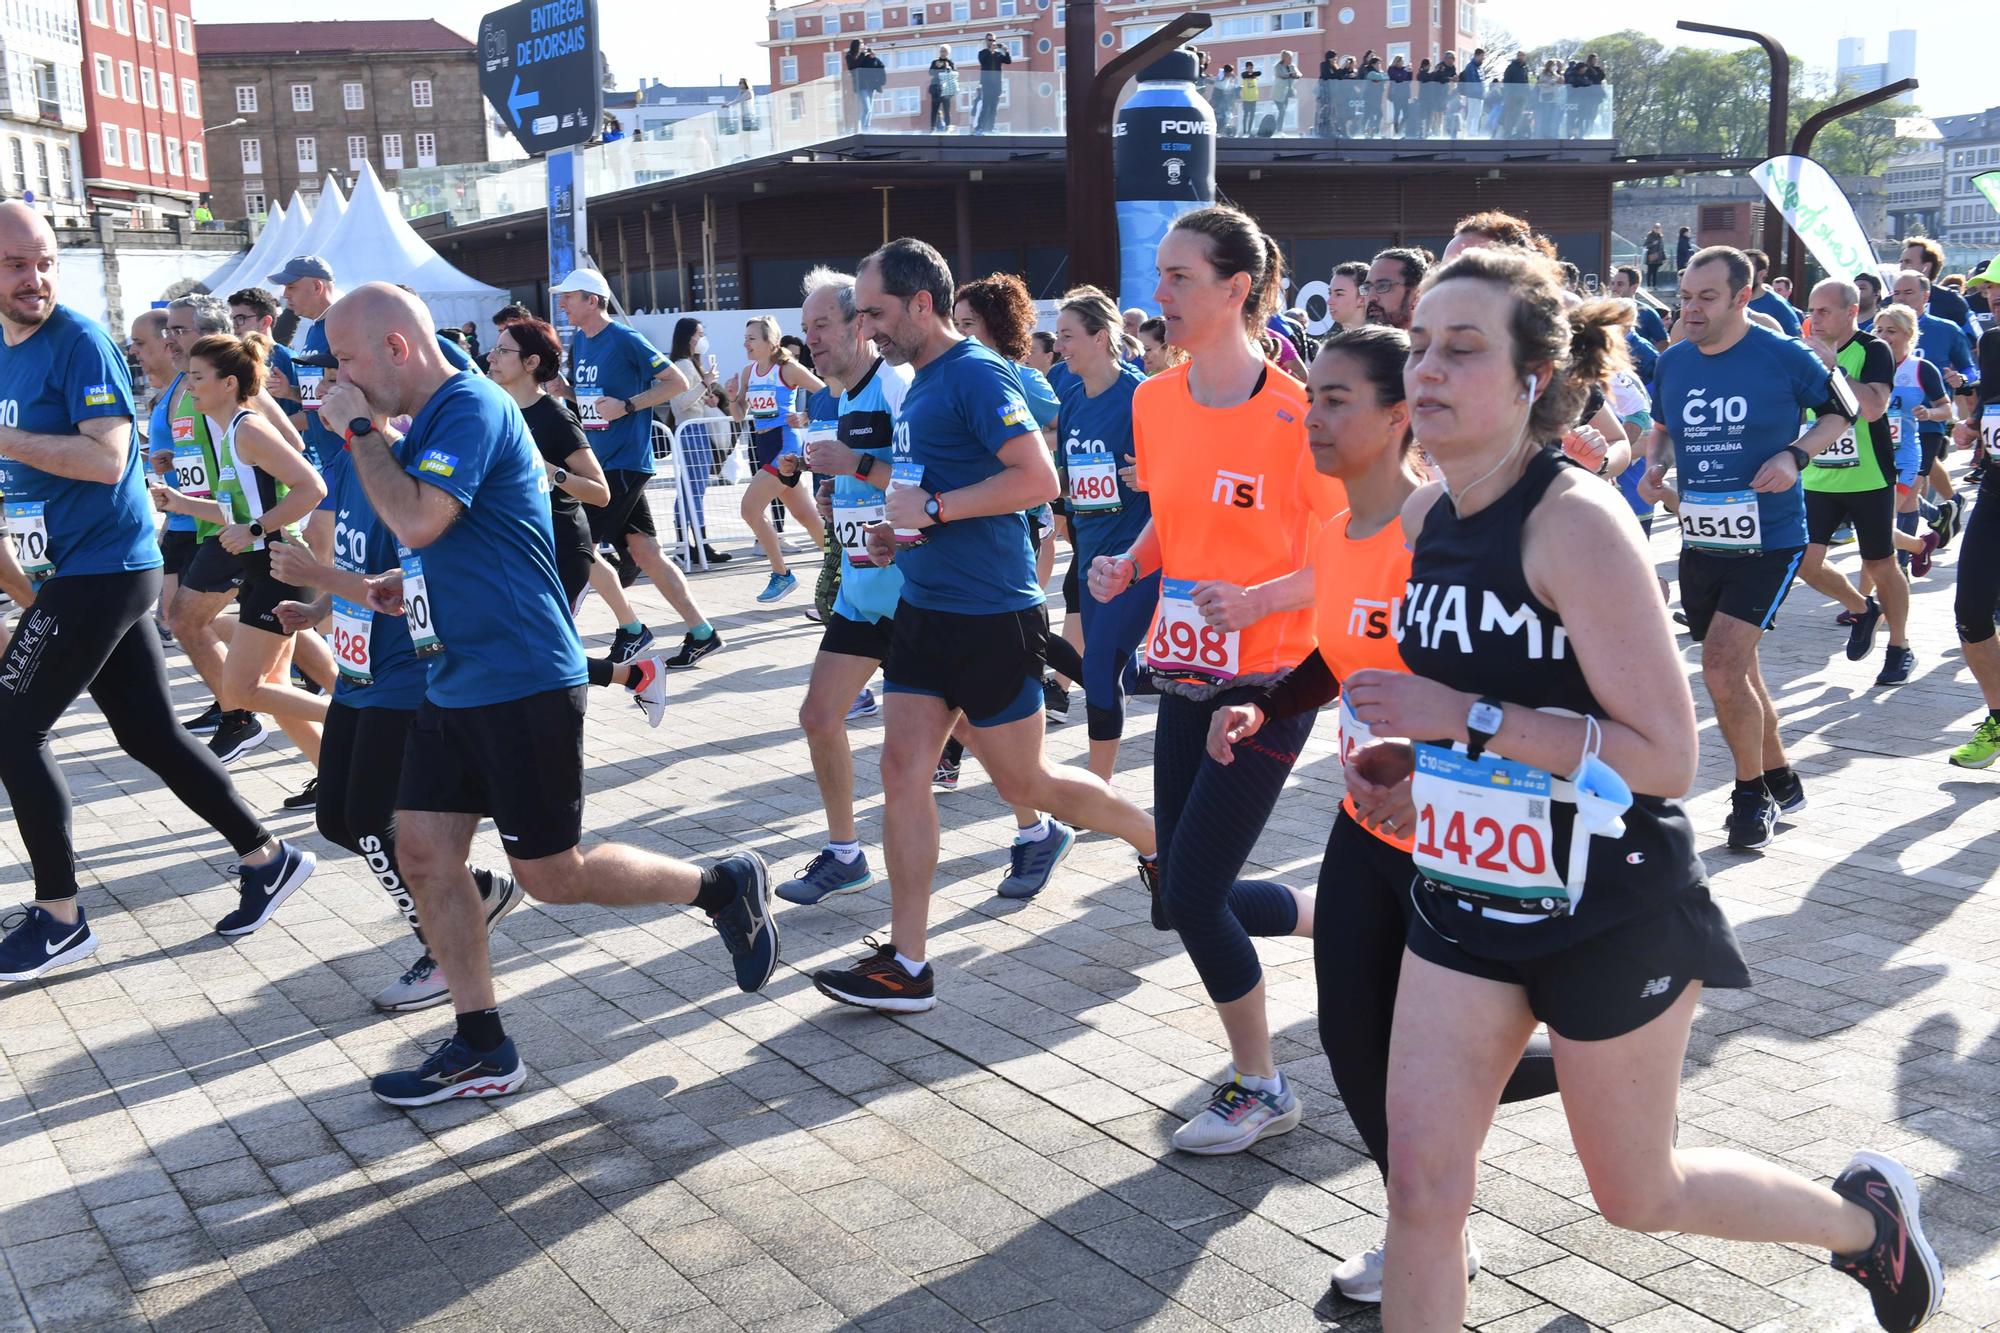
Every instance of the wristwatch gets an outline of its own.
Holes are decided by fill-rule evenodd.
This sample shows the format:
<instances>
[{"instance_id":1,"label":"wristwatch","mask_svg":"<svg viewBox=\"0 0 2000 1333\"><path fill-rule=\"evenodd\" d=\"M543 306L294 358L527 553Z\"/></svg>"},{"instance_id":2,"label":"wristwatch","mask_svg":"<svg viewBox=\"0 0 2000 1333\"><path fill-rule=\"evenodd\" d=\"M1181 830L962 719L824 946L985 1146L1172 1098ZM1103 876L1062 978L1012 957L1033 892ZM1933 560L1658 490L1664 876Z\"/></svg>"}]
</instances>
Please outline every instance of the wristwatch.
<instances>
[{"instance_id":1,"label":"wristwatch","mask_svg":"<svg viewBox=\"0 0 2000 1333\"><path fill-rule=\"evenodd\" d=\"M933 521L940 524L946 521L943 514L940 502L941 493L934 493L927 500L925 506L925 512Z\"/></svg>"},{"instance_id":2,"label":"wristwatch","mask_svg":"<svg viewBox=\"0 0 2000 1333\"><path fill-rule=\"evenodd\" d=\"M1791 453L1794 457L1798 468L1803 471L1810 462L1812 456L1807 453L1803 448L1795 444L1785 446L1787 452Z\"/></svg>"},{"instance_id":3,"label":"wristwatch","mask_svg":"<svg viewBox=\"0 0 2000 1333\"><path fill-rule=\"evenodd\" d=\"M569 474L565 468L558 466L553 470L553 481L558 486L565 484L569 478Z\"/></svg>"},{"instance_id":4,"label":"wristwatch","mask_svg":"<svg viewBox=\"0 0 2000 1333\"><path fill-rule=\"evenodd\" d=\"M376 428L372 420L364 417L356 417L349 422L346 433L346 440L349 444L355 439L364 437L374 433Z\"/></svg>"},{"instance_id":5,"label":"wristwatch","mask_svg":"<svg viewBox=\"0 0 2000 1333\"><path fill-rule=\"evenodd\" d=\"M1501 702L1489 696L1482 696L1470 706L1466 719L1467 742L1467 758L1474 760L1479 759L1486 745L1490 743L1503 724L1504 710Z\"/></svg>"},{"instance_id":6,"label":"wristwatch","mask_svg":"<svg viewBox=\"0 0 2000 1333\"><path fill-rule=\"evenodd\" d=\"M877 458L873 453L861 452L854 472L857 479L865 480L877 464Z\"/></svg>"},{"instance_id":7,"label":"wristwatch","mask_svg":"<svg viewBox=\"0 0 2000 1333\"><path fill-rule=\"evenodd\" d=\"M254 521L248 525L249 534L254 539L260 540L264 538L266 533L260 521Z\"/></svg>"}]
</instances>

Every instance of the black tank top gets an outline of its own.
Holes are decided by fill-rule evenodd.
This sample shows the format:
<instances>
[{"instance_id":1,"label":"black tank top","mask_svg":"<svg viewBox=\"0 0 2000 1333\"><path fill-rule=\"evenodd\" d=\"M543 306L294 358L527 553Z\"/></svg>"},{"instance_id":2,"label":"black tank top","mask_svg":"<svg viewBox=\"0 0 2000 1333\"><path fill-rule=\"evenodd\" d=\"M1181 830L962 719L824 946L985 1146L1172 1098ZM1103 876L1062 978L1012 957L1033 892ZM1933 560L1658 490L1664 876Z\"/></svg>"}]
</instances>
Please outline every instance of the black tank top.
<instances>
[{"instance_id":1,"label":"black tank top","mask_svg":"<svg viewBox=\"0 0 2000 1333\"><path fill-rule=\"evenodd\" d=\"M1522 534L1527 517L1563 469L1576 466L1554 449L1538 449L1517 482L1493 504L1464 519L1442 498L1425 516L1400 614L1400 654L1412 673L1469 693L1519 705L1603 718L1558 615L1533 595L1521 565ZM1691 827L1680 801L1640 795L1624 815L1624 836L1591 838L1582 895L1568 877L1576 808L1559 781L1549 812L1553 836L1552 857L1576 902L1574 913L1526 923L1497 919L1419 872L1412 896L1432 926L1477 956L1521 960L1558 953L1606 929L1673 906L1684 892L1705 892L1705 873L1695 849Z\"/></svg>"}]
</instances>

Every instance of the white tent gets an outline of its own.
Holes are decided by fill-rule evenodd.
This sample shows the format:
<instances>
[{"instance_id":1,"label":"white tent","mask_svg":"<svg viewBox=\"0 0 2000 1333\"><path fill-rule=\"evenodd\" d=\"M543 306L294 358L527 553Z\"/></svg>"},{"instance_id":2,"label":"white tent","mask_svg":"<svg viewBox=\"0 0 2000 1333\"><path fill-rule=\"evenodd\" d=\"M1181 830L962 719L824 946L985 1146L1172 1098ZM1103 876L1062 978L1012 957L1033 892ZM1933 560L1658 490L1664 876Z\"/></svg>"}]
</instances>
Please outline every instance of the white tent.
<instances>
[{"instance_id":1,"label":"white tent","mask_svg":"<svg viewBox=\"0 0 2000 1333\"><path fill-rule=\"evenodd\" d=\"M333 240L345 215L346 202L334 177L330 173L324 180L318 202L313 211L310 223L299 236L294 239L288 253L274 257L274 263L255 279L260 281L293 257L309 254L324 254L324 250ZM335 268L336 282L342 276Z\"/></svg>"},{"instance_id":2,"label":"white tent","mask_svg":"<svg viewBox=\"0 0 2000 1333\"><path fill-rule=\"evenodd\" d=\"M407 284L426 302L439 326L451 326L470 320L483 326L494 310L508 299L508 293L468 276L440 257L403 217L393 195L384 188L371 167L364 167L337 231L317 252L330 263L340 287L347 290L371 280Z\"/></svg>"},{"instance_id":3,"label":"white tent","mask_svg":"<svg viewBox=\"0 0 2000 1333\"><path fill-rule=\"evenodd\" d=\"M225 281L252 259L264 251L277 235L285 220L286 214L282 203L271 207L256 241L248 252L232 253L228 259L203 279L202 285L210 292L226 295L237 288L224 286Z\"/></svg>"},{"instance_id":4,"label":"white tent","mask_svg":"<svg viewBox=\"0 0 2000 1333\"><path fill-rule=\"evenodd\" d=\"M211 284L210 291L225 297L249 285L264 285L264 278L296 253L292 247L309 226L313 211L296 189L289 204L284 208L282 220L274 225L268 225L256 247L223 277L222 285Z\"/></svg>"}]
</instances>

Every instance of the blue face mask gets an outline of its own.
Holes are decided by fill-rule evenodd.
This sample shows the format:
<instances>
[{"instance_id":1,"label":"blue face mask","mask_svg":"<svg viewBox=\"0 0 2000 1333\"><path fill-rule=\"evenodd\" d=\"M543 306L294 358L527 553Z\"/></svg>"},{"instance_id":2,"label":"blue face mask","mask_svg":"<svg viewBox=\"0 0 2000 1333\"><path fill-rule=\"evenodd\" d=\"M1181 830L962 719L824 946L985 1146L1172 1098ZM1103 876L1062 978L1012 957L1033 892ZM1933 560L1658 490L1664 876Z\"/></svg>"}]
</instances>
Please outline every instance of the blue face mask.
<instances>
[{"instance_id":1,"label":"blue face mask","mask_svg":"<svg viewBox=\"0 0 2000 1333\"><path fill-rule=\"evenodd\" d=\"M1575 786L1576 822L1592 835L1613 838L1622 837L1625 830L1621 815L1633 805L1633 793L1620 775L1593 751L1587 753L1579 769L1568 780Z\"/></svg>"}]
</instances>

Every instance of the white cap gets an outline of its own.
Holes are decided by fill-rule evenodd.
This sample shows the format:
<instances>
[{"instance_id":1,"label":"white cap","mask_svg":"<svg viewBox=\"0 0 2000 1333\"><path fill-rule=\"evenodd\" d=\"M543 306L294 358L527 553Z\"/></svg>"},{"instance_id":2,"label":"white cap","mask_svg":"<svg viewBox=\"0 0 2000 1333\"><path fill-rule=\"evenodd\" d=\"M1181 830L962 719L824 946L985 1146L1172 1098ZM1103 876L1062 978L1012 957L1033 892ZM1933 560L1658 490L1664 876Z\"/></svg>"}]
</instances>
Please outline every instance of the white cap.
<instances>
[{"instance_id":1,"label":"white cap","mask_svg":"<svg viewBox=\"0 0 2000 1333\"><path fill-rule=\"evenodd\" d=\"M607 281L599 271L588 268L578 268L552 289L552 294L578 292L594 295L606 300L611 298L611 290Z\"/></svg>"}]
</instances>

